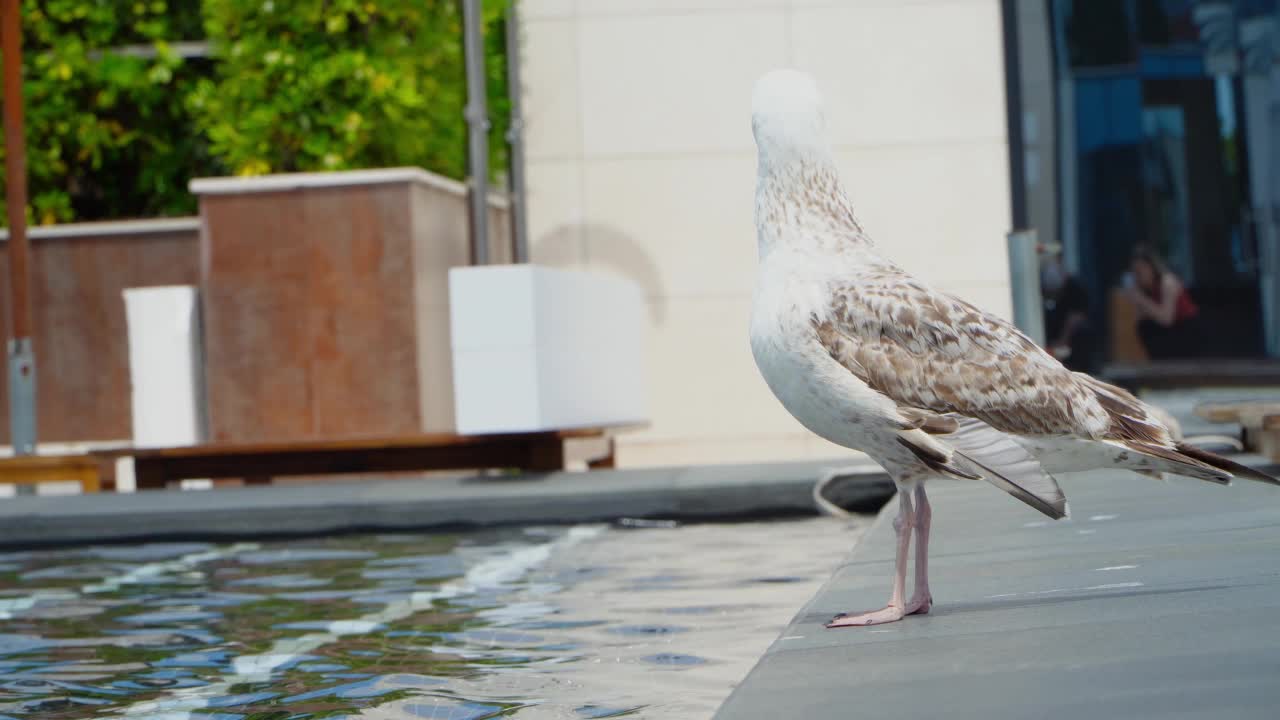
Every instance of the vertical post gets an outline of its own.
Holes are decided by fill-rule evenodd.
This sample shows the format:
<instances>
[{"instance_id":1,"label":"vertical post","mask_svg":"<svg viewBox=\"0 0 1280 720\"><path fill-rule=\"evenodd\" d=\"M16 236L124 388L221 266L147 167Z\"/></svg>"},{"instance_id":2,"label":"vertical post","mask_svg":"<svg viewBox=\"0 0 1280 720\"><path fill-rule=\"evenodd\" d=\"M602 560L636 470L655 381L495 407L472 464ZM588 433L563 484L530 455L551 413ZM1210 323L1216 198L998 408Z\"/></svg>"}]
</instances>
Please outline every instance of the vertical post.
<instances>
[{"instance_id":1,"label":"vertical post","mask_svg":"<svg viewBox=\"0 0 1280 720\"><path fill-rule=\"evenodd\" d=\"M514 263L530 262L527 231L526 196L522 108L522 90L520 72L520 30L517 0L508 0L505 23L508 82L508 94L510 102L510 119L506 138L508 143L509 201Z\"/></svg>"},{"instance_id":2,"label":"vertical post","mask_svg":"<svg viewBox=\"0 0 1280 720\"><path fill-rule=\"evenodd\" d=\"M29 275L29 252L25 214L27 199L25 146L23 115L20 0L0 0L4 3L0 20L0 50L3 62L3 118L6 159L6 204L8 216L8 258L10 281L11 336L8 343L8 385L10 404L10 435L15 454L33 454L36 447L36 412L35 408L36 368L32 344Z\"/></svg>"},{"instance_id":3,"label":"vertical post","mask_svg":"<svg viewBox=\"0 0 1280 720\"><path fill-rule=\"evenodd\" d=\"M468 100L464 116L468 125L468 145L469 205L473 264L482 265L489 263L488 228L488 123L485 72L485 54L482 31L482 13L481 0L462 0L466 80Z\"/></svg>"},{"instance_id":4,"label":"vertical post","mask_svg":"<svg viewBox=\"0 0 1280 720\"><path fill-rule=\"evenodd\" d=\"M1034 230L1014 231L1008 235L1008 254L1013 305L1014 324L1033 341L1042 346L1046 342L1043 317L1043 302L1041 294L1037 236Z\"/></svg>"},{"instance_id":5,"label":"vertical post","mask_svg":"<svg viewBox=\"0 0 1280 720\"><path fill-rule=\"evenodd\" d=\"M1002 0L1002 16L1006 89L1006 116L1009 152L1012 227L1014 231L1025 230L1029 224L1029 218L1026 188L1025 159L1025 146L1023 134L1023 116L1020 59L1020 49L1017 14L1017 0Z\"/></svg>"},{"instance_id":6,"label":"vertical post","mask_svg":"<svg viewBox=\"0 0 1280 720\"><path fill-rule=\"evenodd\" d=\"M1007 235L1007 247L1011 284L1014 324L1033 341L1042 346L1045 342L1043 315L1043 302L1040 289L1039 260L1036 231L1029 228L1029 212L1027 198L1020 57L1020 47L1016 0L1001 0L1006 100L1006 118L1008 141L1012 231Z\"/></svg>"}]
</instances>

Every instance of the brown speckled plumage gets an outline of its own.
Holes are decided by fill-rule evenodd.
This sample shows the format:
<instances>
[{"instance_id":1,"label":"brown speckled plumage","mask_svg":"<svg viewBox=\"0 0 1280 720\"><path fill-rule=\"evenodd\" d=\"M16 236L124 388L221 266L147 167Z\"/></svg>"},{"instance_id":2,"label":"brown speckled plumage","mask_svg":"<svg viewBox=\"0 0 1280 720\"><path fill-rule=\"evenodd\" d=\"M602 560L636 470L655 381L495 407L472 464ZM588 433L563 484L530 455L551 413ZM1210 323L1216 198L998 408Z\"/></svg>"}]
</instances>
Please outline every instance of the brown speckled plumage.
<instances>
[{"instance_id":1,"label":"brown speckled plumage","mask_svg":"<svg viewBox=\"0 0 1280 720\"><path fill-rule=\"evenodd\" d=\"M998 430L1019 434L1046 435L1063 434L1099 439L1112 435L1114 421L1093 387L1064 367L1009 324L957 298L929 289L893 266L868 271L855 282L833 290L829 315L813 317L814 333L828 353L861 380L904 407L938 413L954 413L982 420Z\"/></svg>"},{"instance_id":2,"label":"brown speckled plumage","mask_svg":"<svg viewBox=\"0 0 1280 720\"><path fill-rule=\"evenodd\" d=\"M753 96L753 127L759 158L756 198L756 219L760 264L752 307L751 348L758 367L773 393L801 424L831 442L865 452L888 471L899 489L894 587L887 606L877 611L837 617L828 627L872 625L928 611L932 603L926 571L930 510L923 483L939 476L985 480L1053 519L1068 515L1067 501L1052 473L1119 467L1150 475L1175 473L1222 483L1234 475L1275 483L1266 475L1180 443L1176 432L1160 414L1127 392L1068 369L1007 322L949 294L928 287L882 256L856 220L825 139L821 98L810 76L782 69L762 77ZM916 544L916 590L908 600L905 590L909 548Z\"/></svg>"}]
</instances>

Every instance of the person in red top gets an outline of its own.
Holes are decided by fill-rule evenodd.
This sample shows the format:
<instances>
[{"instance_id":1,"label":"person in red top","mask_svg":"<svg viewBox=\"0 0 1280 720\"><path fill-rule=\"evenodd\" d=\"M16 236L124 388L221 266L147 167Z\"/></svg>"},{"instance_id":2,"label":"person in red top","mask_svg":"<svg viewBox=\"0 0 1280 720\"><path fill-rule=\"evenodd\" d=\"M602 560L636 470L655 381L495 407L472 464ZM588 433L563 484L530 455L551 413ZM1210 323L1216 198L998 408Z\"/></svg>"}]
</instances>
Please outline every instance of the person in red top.
<instances>
[{"instance_id":1,"label":"person in red top","mask_svg":"<svg viewBox=\"0 0 1280 720\"><path fill-rule=\"evenodd\" d=\"M1126 288L1139 316L1138 333L1150 357L1155 360L1178 357L1190 357L1196 355L1196 349L1202 341L1198 336L1199 309L1178 276L1167 268L1159 257L1149 246L1139 246L1134 252L1131 262L1131 279Z\"/></svg>"}]
</instances>

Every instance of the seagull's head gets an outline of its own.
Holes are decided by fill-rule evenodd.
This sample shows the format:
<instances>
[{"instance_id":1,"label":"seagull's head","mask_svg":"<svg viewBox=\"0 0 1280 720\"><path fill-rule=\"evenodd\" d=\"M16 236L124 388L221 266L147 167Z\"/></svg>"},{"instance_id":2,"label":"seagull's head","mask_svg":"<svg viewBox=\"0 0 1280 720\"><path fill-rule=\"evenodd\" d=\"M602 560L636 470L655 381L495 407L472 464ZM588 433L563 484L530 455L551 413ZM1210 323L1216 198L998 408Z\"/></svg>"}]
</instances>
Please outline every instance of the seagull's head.
<instances>
[{"instance_id":1,"label":"seagull's head","mask_svg":"<svg viewBox=\"0 0 1280 720\"><path fill-rule=\"evenodd\" d=\"M766 73L755 84L752 101L752 124L754 137L762 160L769 159L778 161L786 157L808 155L815 152L826 154L827 150L822 97L812 77L804 72L788 69L778 69Z\"/></svg>"}]
</instances>

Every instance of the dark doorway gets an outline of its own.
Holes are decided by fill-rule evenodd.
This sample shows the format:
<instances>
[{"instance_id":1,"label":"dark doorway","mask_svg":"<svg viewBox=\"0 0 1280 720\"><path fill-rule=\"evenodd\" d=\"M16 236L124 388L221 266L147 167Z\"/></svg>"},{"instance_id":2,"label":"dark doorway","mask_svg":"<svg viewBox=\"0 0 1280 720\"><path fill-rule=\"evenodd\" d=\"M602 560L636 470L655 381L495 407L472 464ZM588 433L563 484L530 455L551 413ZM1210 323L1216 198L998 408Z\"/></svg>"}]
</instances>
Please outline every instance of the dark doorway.
<instances>
[{"instance_id":1,"label":"dark doorway","mask_svg":"<svg viewBox=\"0 0 1280 720\"><path fill-rule=\"evenodd\" d=\"M1280 188L1280 61L1267 43L1280 32L1280 3L1276 0L1051 0L1061 103L1070 110L1059 132L1070 135L1060 160L1071 186L1060 188L1063 215L1071 214L1075 233L1062 239L1074 249L1075 271L1094 297L1098 325L1105 327L1135 320L1115 311L1118 289L1125 284L1131 253L1141 243L1155 248L1190 293L1201 314L1203 332L1187 343L1187 357L1257 357L1280 354L1280 229Z\"/></svg>"},{"instance_id":2,"label":"dark doorway","mask_svg":"<svg viewBox=\"0 0 1280 720\"><path fill-rule=\"evenodd\" d=\"M1227 77L1145 78L1142 83L1143 140L1141 144L1143 241L1158 250L1188 287L1213 335L1199 354L1220 357L1258 356L1265 352L1256 241L1248 231L1249 191L1245 162L1249 155L1246 139L1237 119L1238 82Z\"/></svg>"}]
</instances>

